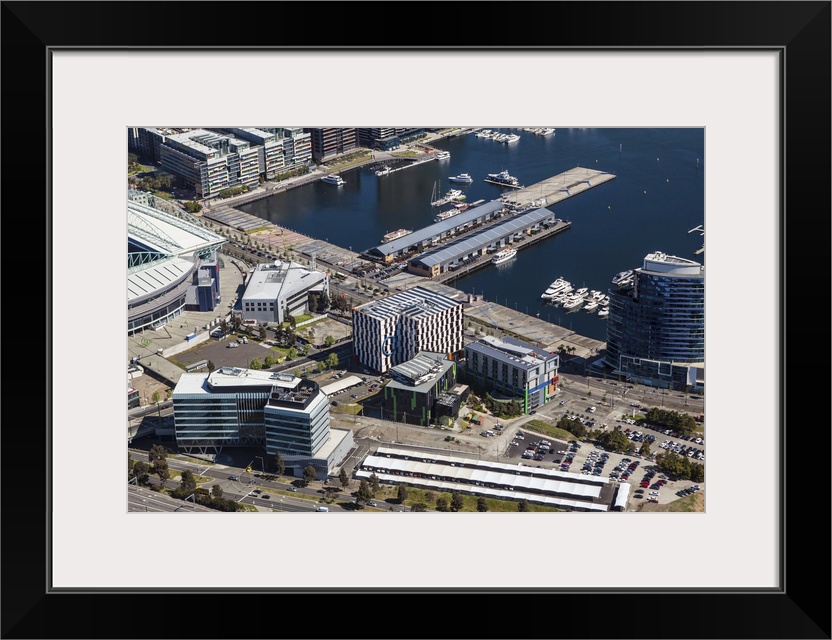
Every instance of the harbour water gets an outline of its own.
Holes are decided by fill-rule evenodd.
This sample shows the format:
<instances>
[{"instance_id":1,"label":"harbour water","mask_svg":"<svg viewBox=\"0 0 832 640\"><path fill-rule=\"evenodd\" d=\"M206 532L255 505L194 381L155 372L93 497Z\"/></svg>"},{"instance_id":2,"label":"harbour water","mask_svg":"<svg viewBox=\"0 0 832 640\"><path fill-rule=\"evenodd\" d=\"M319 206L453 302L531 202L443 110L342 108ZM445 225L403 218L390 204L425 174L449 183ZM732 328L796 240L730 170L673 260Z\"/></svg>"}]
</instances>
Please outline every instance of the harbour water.
<instances>
[{"instance_id":1,"label":"harbour water","mask_svg":"<svg viewBox=\"0 0 832 640\"><path fill-rule=\"evenodd\" d=\"M538 136L519 128L497 130L520 135L518 142L504 144L470 134L442 141L434 146L449 151L451 157L376 177L374 165L340 173L346 182L342 187L316 183L238 207L273 223L359 252L379 244L384 234L400 228L417 229L432 224L438 209L429 204L436 185L441 194L454 187L465 192L468 202L497 199L505 190L484 180L488 174L506 170L527 186L578 166L614 173L616 179L549 208L560 218L573 222L570 230L520 251L512 261L483 269L449 284L455 287L552 322L596 340L606 340L606 320L581 310L570 312L541 303L540 294L560 275L577 287L609 290L611 278L621 271L641 266L644 256L655 250L704 263L705 253L695 254L705 243L701 231L688 232L704 223L704 128L558 128L552 135ZM471 185L450 183L448 178L467 172L475 179Z\"/></svg>"}]
</instances>

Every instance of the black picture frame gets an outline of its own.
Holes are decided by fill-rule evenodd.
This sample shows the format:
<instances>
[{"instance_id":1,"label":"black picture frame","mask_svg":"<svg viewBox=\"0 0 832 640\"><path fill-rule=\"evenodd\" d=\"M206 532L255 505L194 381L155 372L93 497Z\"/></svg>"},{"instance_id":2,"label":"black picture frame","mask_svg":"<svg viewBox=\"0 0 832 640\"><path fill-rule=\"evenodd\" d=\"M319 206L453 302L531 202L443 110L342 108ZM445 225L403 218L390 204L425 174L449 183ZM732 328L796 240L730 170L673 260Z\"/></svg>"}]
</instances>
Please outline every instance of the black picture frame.
<instances>
[{"instance_id":1,"label":"black picture frame","mask_svg":"<svg viewBox=\"0 0 832 640\"><path fill-rule=\"evenodd\" d=\"M3 408L2 638L269 637L302 634L311 637L527 637L641 638L830 638L829 512L829 434L827 414L808 411L805 399L828 399L827 377L829 346L828 314L803 314L785 299L795 300L808 275L822 266L822 278L828 277L830 225L830 2L616 2L512 3L509 21L529 27L496 33L503 5L401 3L401 9L468 27L430 37L418 28L396 29L393 44L388 12L371 3L326 3L321 10L309 3L174 3L2 2L3 199L9 224L17 207L28 208L25 235L38 243L21 242L17 225L5 237L4 297L14 325L29 314L18 310L45 309L43 355L20 339L21 328L3 332L7 400ZM40 281L28 275L32 261L54 270L47 257L51 253L49 171L49 108L50 52L58 49L101 50L132 47L205 49L274 47L277 39L281 47L490 49L562 48L747 50L779 50L783 78L781 146L783 150L781 246L782 343L759 347L775 351L780 387L782 532L781 589L676 593L613 593L588 589L566 594L538 592L486 593L462 600L454 590L404 592L361 590L349 593L184 592L180 594L83 592L59 595L50 591L48 542L51 475L50 429L52 413L70 409L50 405L54 366L47 343L58 314L48 303L54 281L46 270L47 301ZM222 29L217 16L253 16L273 4L280 8L272 29ZM130 549L139 565L155 558L178 567L188 562L160 549ZM327 34L324 24L352 39L310 44L310 34ZM556 14L551 29L535 29L535 15ZM42 386L17 367L33 370L47 362ZM806 448L819 452L820 461L808 466L799 463ZM461 632L446 628L442 609L454 615ZM300 631L289 621L302 614L305 625ZM115 629L107 612L114 612L124 625ZM20 417L21 403L29 407L25 429ZM281 23L303 24L306 28L280 29ZM489 19L469 15L474 6ZM531 628L527 619L545 611ZM378 598L410 594L412 599ZM811 429L811 445L801 440ZM36 462L47 451L45 466Z\"/></svg>"}]
</instances>

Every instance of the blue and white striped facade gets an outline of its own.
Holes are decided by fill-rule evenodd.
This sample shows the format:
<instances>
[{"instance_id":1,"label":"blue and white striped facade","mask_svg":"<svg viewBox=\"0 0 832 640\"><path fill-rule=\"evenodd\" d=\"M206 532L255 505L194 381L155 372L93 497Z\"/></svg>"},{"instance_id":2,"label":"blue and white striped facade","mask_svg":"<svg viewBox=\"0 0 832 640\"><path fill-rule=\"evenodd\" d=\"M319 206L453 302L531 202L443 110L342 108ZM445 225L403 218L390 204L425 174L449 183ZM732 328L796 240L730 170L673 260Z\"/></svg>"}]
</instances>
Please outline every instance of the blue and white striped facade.
<instances>
[{"instance_id":1,"label":"blue and white striped facade","mask_svg":"<svg viewBox=\"0 0 832 640\"><path fill-rule=\"evenodd\" d=\"M704 266L694 261L657 252L645 256L642 268L635 269L632 287L614 291L610 297L606 362L613 367L616 374L650 385L681 390L701 390L704 386L705 311L704 280Z\"/></svg>"},{"instance_id":2,"label":"blue and white striped facade","mask_svg":"<svg viewBox=\"0 0 832 640\"><path fill-rule=\"evenodd\" d=\"M392 367L412 359L421 351L446 354L451 357L463 349L463 310L462 303L423 287L417 286L382 299L353 308L353 341L354 355L358 362L378 373L386 372Z\"/></svg>"}]
</instances>

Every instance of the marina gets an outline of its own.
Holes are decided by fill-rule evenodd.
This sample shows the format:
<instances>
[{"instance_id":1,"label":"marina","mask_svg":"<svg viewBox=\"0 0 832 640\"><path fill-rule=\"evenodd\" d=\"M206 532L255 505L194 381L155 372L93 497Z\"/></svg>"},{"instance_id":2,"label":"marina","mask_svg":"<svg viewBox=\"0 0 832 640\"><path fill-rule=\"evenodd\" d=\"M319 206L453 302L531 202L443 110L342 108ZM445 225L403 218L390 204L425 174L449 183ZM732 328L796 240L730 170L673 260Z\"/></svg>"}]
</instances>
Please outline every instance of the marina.
<instances>
[{"instance_id":1,"label":"marina","mask_svg":"<svg viewBox=\"0 0 832 640\"><path fill-rule=\"evenodd\" d=\"M426 161L434 154L390 158L390 154L378 154L363 167L340 171L347 184L335 191L314 176L299 188L282 183L273 190L276 195L253 193L233 199L252 202L242 208L257 216L250 218L230 209L231 200L216 203L208 217L224 208L233 224L257 229L271 222L283 228L311 237L286 243L299 256L317 252L319 259L368 266L374 261L362 258L369 241L399 228L414 229L413 234L398 239L375 258L389 264L412 259L414 252L438 249L485 228L469 217L466 224L428 234L438 212L452 209L452 204L431 210L428 200L433 182L449 186L448 178L467 171L475 183L463 186L469 202L504 205L503 222L528 208L545 207L570 226L555 242L547 229L515 245L522 255L498 269L481 269L476 261L461 264L453 271L437 277L464 291L484 290L487 299L528 310L593 338L605 339L605 324L596 313L571 313L564 319L562 308L543 303L540 295L557 275L592 289L611 289L610 278L620 271L639 265L643 255L621 239L632 238L653 247L667 247L677 255L690 255L703 244L699 234L686 232L702 223L704 173L696 162L703 154L703 132L684 129L558 129L556 135L535 135L518 128L522 140L509 146L476 137L476 131L427 143L450 151L451 159L441 162ZM521 189L507 189L482 181L487 174L506 168L527 186ZM427 281L405 269L395 273L393 282ZM670 198L692 203L670 215L664 204ZM373 171L392 166L392 173L378 178ZM418 234L411 250L398 244ZM593 189L607 179L611 189ZM444 221L446 225L460 218L459 214ZM480 258L489 264L493 253Z\"/></svg>"}]
</instances>

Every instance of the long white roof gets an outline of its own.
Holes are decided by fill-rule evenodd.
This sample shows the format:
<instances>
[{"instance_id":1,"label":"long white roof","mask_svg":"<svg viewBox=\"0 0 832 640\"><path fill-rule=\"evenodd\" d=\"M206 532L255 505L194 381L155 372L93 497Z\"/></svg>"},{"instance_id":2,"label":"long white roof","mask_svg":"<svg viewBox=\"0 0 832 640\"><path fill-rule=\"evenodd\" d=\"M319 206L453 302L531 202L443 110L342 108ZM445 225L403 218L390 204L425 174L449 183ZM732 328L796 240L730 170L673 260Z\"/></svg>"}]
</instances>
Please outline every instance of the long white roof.
<instances>
[{"instance_id":1,"label":"long white roof","mask_svg":"<svg viewBox=\"0 0 832 640\"><path fill-rule=\"evenodd\" d=\"M154 251L164 254L181 256L219 247L226 242L225 238L202 227L152 207L128 200L128 237Z\"/></svg>"}]
</instances>

